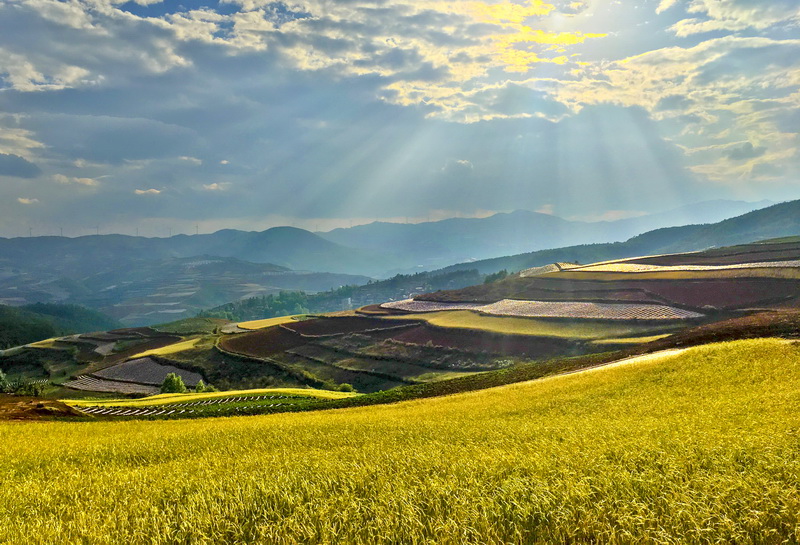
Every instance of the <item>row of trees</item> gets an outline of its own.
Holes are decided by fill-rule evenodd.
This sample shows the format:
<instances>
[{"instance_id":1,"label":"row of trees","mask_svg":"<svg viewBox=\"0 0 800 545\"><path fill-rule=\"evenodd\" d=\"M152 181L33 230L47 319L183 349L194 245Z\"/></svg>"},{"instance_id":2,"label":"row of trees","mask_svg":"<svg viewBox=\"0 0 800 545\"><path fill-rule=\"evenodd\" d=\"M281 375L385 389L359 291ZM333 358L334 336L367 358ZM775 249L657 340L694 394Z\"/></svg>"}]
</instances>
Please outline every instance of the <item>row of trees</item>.
<instances>
[{"instance_id":1,"label":"row of trees","mask_svg":"<svg viewBox=\"0 0 800 545\"><path fill-rule=\"evenodd\" d=\"M161 393L185 393L190 390L186 386L181 376L180 376L175 373L169 373L165 378L161 386ZM213 392L219 391L214 386L205 384L201 379L195 387L194 393Z\"/></svg>"},{"instance_id":2,"label":"row of trees","mask_svg":"<svg viewBox=\"0 0 800 545\"><path fill-rule=\"evenodd\" d=\"M4 372L0 369L0 393L31 396L36 397L42 395L46 386L44 382L36 382L29 380L23 380L11 381Z\"/></svg>"}]
</instances>

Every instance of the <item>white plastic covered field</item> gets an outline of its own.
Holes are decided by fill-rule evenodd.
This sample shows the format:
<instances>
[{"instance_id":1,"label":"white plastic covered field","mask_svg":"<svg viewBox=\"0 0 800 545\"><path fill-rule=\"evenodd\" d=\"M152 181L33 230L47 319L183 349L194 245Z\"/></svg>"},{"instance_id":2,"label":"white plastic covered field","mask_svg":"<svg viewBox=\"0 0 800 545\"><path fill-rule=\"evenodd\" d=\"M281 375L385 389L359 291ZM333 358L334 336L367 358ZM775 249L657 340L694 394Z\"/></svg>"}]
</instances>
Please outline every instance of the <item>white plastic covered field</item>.
<instances>
[{"instance_id":1,"label":"white plastic covered field","mask_svg":"<svg viewBox=\"0 0 800 545\"><path fill-rule=\"evenodd\" d=\"M555 302L505 299L491 304L461 303L446 303L408 300L382 304L381 307L414 312L433 312L449 310L472 310L491 315L514 317L543 318L565 318L615 320L682 320L700 318L702 314L665 305L630 304L578 302Z\"/></svg>"}]
</instances>

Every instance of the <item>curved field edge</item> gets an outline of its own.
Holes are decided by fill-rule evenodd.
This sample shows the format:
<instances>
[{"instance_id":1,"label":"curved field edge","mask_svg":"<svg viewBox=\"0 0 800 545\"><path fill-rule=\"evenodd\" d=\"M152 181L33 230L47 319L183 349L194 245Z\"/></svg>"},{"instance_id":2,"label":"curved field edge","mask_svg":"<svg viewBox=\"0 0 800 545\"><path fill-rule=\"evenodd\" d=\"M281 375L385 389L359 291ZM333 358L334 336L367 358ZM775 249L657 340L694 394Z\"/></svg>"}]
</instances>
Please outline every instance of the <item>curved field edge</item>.
<instances>
[{"instance_id":1,"label":"curved field edge","mask_svg":"<svg viewBox=\"0 0 800 545\"><path fill-rule=\"evenodd\" d=\"M423 321L438 327L460 329L468 329L508 335L521 335L589 340L612 337L630 337L648 332L678 329L675 324L662 324L626 322L615 322L584 320L546 320L534 318L484 315L472 310L447 310L422 313L412 313L394 316L383 316L383 320L414 320Z\"/></svg>"},{"instance_id":2,"label":"curved field edge","mask_svg":"<svg viewBox=\"0 0 800 545\"><path fill-rule=\"evenodd\" d=\"M241 329L250 331L251 330L256 330L274 326L280 325L297 321L306 316L302 314L294 315L257 320L254 320L237 323L236 326Z\"/></svg>"},{"instance_id":3,"label":"curved field edge","mask_svg":"<svg viewBox=\"0 0 800 545\"><path fill-rule=\"evenodd\" d=\"M386 406L326 412L198 421L1 424L0 509L0 542L169 543L436 543L493 544L549 542L662 543L792 543L800 531L800 414L800 346L777 340L748 340L692 348L679 355L466 394Z\"/></svg>"},{"instance_id":4,"label":"curved field edge","mask_svg":"<svg viewBox=\"0 0 800 545\"><path fill-rule=\"evenodd\" d=\"M65 399L60 401L74 407L107 406L130 407L164 405L175 403L183 403L240 396L273 395L286 395L307 397L316 399L331 400L345 399L359 394L354 393L300 388L269 388L265 389L231 390L227 391L203 393L168 394L160 394L132 400L128 398L110 399Z\"/></svg>"},{"instance_id":5,"label":"curved field edge","mask_svg":"<svg viewBox=\"0 0 800 545\"><path fill-rule=\"evenodd\" d=\"M127 358L129 360L152 356L164 356L181 352L193 349L200 343L204 341L204 337L198 337L194 338L181 340L163 347L148 350L137 353Z\"/></svg>"}]
</instances>

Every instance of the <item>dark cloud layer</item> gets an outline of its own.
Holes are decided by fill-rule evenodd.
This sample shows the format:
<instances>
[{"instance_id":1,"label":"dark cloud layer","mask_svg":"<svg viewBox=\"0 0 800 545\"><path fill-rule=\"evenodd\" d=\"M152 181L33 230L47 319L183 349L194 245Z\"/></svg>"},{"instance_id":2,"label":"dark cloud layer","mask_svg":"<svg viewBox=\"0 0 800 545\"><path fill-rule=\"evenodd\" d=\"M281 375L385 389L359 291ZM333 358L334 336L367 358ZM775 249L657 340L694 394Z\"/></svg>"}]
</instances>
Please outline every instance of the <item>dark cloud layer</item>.
<instances>
[{"instance_id":1,"label":"dark cloud layer","mask_svg":"<svg viewBox=\"0 0 800 545\"><path fill-rule=\"evenodd\" d=\"M5 176L21 178L35 178L41 174L41 169L36 165L17 155L0 153L0 176Z\"/></svg>"}]
</instances>

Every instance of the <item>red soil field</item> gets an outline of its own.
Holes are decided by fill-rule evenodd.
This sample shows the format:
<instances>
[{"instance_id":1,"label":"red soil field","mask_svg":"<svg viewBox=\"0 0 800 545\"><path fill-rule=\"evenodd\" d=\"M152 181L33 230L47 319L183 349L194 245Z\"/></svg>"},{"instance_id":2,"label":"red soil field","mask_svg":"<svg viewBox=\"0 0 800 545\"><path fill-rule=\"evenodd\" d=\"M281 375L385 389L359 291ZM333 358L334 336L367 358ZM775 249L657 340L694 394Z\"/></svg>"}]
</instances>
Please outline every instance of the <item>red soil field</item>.
<instances>
[{"instance_id":1,"label":"red soil field","mask_svg":"<svg viewBox=\"0 0 800 545\"><path fill-rule=\"evenodd\" d=\"M302 336L280 327L273 327L265 329L253 332L222 337L219 342L219 346L224 350L235 353L257 357L266 357L302 345L307 342Z\"/></svg>"},{"instance_id":2,"label":"red soil field","mask_svg":"<svg viewBox=\"0 0 800 545\"><path fill-rule=\"evenodd\" d=\"M764 278L661 280L657 279L641 279L601 281L597 280L579 280L571 278L540 278L513 279L509 282L499 282L494 285L469 287L461 290L428 294L417 299L437 301L478 301L491 302L507 298L528 300L561 301L632 302L640 297L642 302L654 302L699 309L707 305L727 309L743 308L763 304L777 304L796 295L800 289L800 282L792 279Z\"/></svg>"},{"instance_id":3,"label":"red soil field","mask_svg":"<svg viewBox=\"0 0 800 545\"><path fill-rule=\"evenodd\" d=\"M377 318L361 317L332 317L328 318L319 318L292 323L284 324L282 327L303 335L314 336L339 334L360 332L375 329L383 329L416 323L412 321L405 322L397 320L388 321Z\"/></svg>"},{"instance_id":4,"label":"red soil field","mask_svg":"<svg viewBox=\"0 0 800 545\"><path fill-rule=\"evenodd\" d=\"M39 398L7 395L0 394L0 420L32 420L49 419L54 417L75 416L83 416L83 414L75 409L59 401Z\"/></svg>"},{"instance_id":5,"label":"red soil field","mask_svg":"<svg viewBox=\"0 0 800 545\"><path fill-rule=\"evenodd\" d=\"M641 346L650 351L683 346L691 346L708 343L751 338L776 337L800 339L800 311L794 310L781 310L767 311L696 327L676 333L667 338L649 343Z\"/></svg>"},{"instance_id":6,"label":"red soil field","mask_svg":"<svg viewBox=\"0 0 800 545\"><path fill-rule=\"evenodd\" d=\"M726 280L727 279L696 281L657 281L647 288L652 292L678 305L694 307L701 307L707 305L719 308L730 309L746 308L758 305L778 304L797 295L800 290L800 282L794 280L772 279L746 279Z\"/></svg>"},{"instance_id":7,"label":"red soil field","mask_svg":"<svg viewBox=\"0 0 800 545\"><path fill-rule=\"evenodd\" d=\"M511 355L526 356L532 358L539 358L565 354L578 345L566 339L496 334L471 330L451 328L439 328L428 325L422 325L418 327L404 330L391 338L397 341L412 344L424 345L429 342L436 346L453 348L468 352L478 353L485 352L498 355Z\"/></svg>"}]
</instances>

